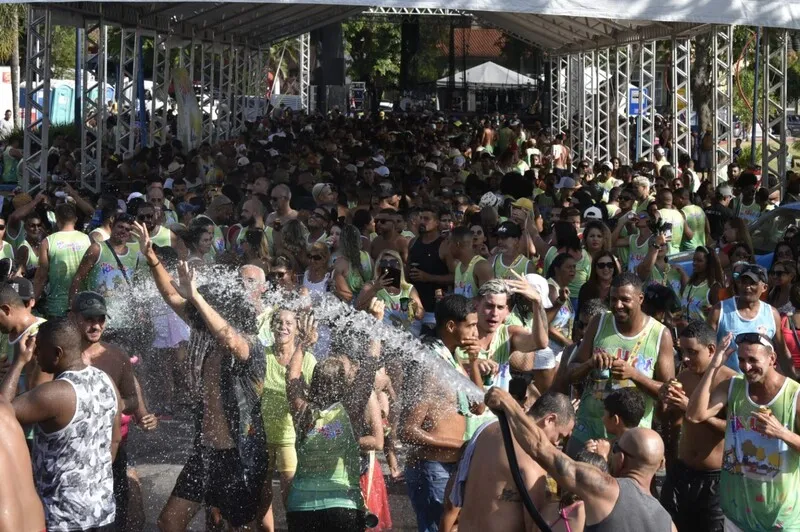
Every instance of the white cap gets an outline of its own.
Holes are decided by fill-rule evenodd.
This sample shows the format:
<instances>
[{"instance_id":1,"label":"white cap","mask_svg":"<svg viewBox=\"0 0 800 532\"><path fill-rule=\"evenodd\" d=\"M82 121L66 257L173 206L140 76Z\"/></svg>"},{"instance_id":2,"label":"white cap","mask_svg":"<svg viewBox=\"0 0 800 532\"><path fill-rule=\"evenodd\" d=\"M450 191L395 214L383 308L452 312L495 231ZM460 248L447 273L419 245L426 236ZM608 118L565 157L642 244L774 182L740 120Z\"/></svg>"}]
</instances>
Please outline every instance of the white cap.
<instances>
[{"instance_id":1,"label":"white cap","mask_svg":"<svg viewBox=\"0 0 800 532\"><path fill-rule=\"evenodd\" d=\"M374 170L374 173L382 177L386 177L390 175L390 170L385 166L380 166Z\"/></svg>"},{"instance_id":2,"label":"white cap","mask_svg":"<svg viewBox=\"0 0 800 532\"><path fill-rule=\"evenodd\" d=\"M424 168L430 169L434 171L438 171L438 168L436 164L432 162L426 162L424 166Z\"/></svg>"},{"instance_id":3,"label":"white cap","mask_svg":"<svg viewBox=\"0 0 800 532\"><path fill-rule=\"evenodd\" d=\"M595 206L591 206L585 210L583 214L584 220L602 220L603 218L602 213L599 207Z\"/></svg>"},{"instance_id":4,"label":"white cap","mask_svg":"<svg viewBox=\"0 0 800 532\"><path fill-rule=\"evenodd\" d=\"M237 166L242 167L247 166L250 164L250 160L246 157L242 156L244 157L240 157L237 161Z\"/></svg>"},{"instance_id":5,"label":"white cap","mask_svg":"<svg viewBox=\"0 0 800 532\"><path fill-rule=\"evenodd\" d=\"M490 207L495 207L500 204L501 200L495 193L490 191L485 193L481 198L479 202L479 208Z\"/></svg>"},{"instance_id":6,"label":"white cap","mask_svg":"<svg viewBox=\"0 0 800 532\"><path fill-rule=\"evenodd\" d=\"M612 162L610 161L605 161L602 166L608 169L613 171L614 167Z\"/></svg>"},{"instance_id":7,"label":"white cap","mask_svg":"<svg viewBox=\"0 0 800 532\"><path fill-rule=\"evenodd\" d=\"M357 173L357 168L355 165L351 164L347 164L344 168L346 171L354 173Z\"/></svg>"},{"instance_id":8,"label":"white cap","mask_svg":"<svg viewBox=\"0 0 800 532\"><path fill-rule=\"evenodd\" d=\"M372 158L374 161L379 163L382 165L386 164L385 163L385 159L384 156L379 154Z\"/></svg>"},{"instance_id":9,"label":"white cap","mask_svg":"<svg viewBox=\"0 0 800 532\"><path fill-rule=\"evenodd\" d=\"M665 155L665 151L663 147L659 146L657 148L656 146L655 152L660 155Z\"/></svg>"},{"instance_id":10,"label":"white cap","mask_svg":"<svg viewBox=\"0 0 800 532\"><path fill-rule=\"evenodd\" d=\"M461 155L458 155L453 158L453 164L458 168L463 168L466 162L466 158Z\"/></svg>"},{"instance_id":11,"label":"white cap","mask_svg":"<svg viewBox=\"0 0 800 532\"><path fill-rule=\"evenodd\" d=\"M541 297L543 308L548 309L552 308L553 305L549 297L549 286L546 279L540 275L536 274L526 274L525 278L529 285L536 289Z\"/></svg>"},{"instance_id":12,"label":"white cap","mask_svg":"<svg viewBox=\"0 0 800 532\"><path fill-rule=\"evenodd\" d=\"M144 195L141 193L137 192L133 192L128 195L126 202L130 202L132 199L139 198L144 198Z\"/></svg>"}]
</instances>

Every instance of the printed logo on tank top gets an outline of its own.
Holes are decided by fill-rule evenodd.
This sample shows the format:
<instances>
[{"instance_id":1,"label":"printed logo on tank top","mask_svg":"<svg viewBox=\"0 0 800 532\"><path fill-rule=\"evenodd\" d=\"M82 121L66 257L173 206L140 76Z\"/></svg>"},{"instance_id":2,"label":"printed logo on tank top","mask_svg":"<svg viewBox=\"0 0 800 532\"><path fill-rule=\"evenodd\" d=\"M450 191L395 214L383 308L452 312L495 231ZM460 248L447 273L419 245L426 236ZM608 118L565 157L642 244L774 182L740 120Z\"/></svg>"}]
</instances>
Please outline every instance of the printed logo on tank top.
<instances>
[{"instance_id":1,"label":"printed logo on tank top","mask_svg":"<svg viewBox=\"0 0 800 532\"><path fill-rule=\"evenodd\" d=\"M729 473L757 480L769 480L786 471L788 447L784 441L776 438L771 438L763 434L759 421L754 415L740 416L731 414L728 420L728 429L736 443L730 448L726 448L723 458L722 468Z\"/></svg>"},{"instance_id":2,"label":"printed logo on tank top","mask_svg":"<svg viewBox=\"0 0 800 532\"><path fill-rule=\"evenodd\" d=\"M69 242L61 240L56 240L55 245L56 249L72 251L77 252L82 250L83 246L83 242Z\"/></svg>"}]
</instances>

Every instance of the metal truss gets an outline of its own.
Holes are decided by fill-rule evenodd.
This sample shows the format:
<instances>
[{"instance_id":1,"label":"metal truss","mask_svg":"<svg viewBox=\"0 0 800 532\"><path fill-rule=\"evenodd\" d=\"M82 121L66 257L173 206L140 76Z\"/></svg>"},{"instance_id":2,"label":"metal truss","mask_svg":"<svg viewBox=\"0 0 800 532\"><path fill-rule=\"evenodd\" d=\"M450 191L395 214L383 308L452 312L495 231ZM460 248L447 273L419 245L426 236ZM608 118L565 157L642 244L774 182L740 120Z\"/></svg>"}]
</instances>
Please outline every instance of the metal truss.
<instances>
[{"instance_id":1,"label":"metal truss","mask_svg":"<svg viewBox=\"0 0 800 532\"><path fill-rule=\"evenodd\" d=\"M124 158L135 153L137 140L136 121L137 110L136 106L138 87L139 63L139 48L141 33L139 29L133 30L122 27L121 36L120 59L120 70L116 95L118 103L116 146L115 152Z\"/></svg>"},{"instance_id":2,"label":"metal truss","mask_svg":"<svg viewBox=\"0 0 800 532\"><path fill-rule=\"evenodd\" d=\"M679 158L683 155L691 155L691 86L690 77L692 41L687 38L672 38L671 43L671 54L672 62L670 87L671 91L671 111L672 117L670 121L672 129L673 148L671 152L671 164L677 168Z\"/></svg>"},{"instance_id":3,"label":"metal truss","mask_svg":"<svg viewBox=\"0 0 800 532\"><path fill-rule=\"evenodd\" d=\"M169 99L168 91L170 83L170 50L169 35L161 33L155 33L153 43L153 84L151 92L150 129L149 140L152 146L162 145L167 142Z\"/></svg>"},{"instance_id":4,"label":"metal truss","mask_svg":"<svg viewBox=\"0 0 800 532\"><path fill-rule=\"evenodd\" d=\"M82 41L78 44L81 48L82 94L81 153L81 185L96 193L100 191L103 160L103 145L106 115L107 26L103 20L93 20L85 19L84 30L80 35ZM96 64L96 73L90 77L92 66Z\"/></svg>"},{"instance_id":5,"label":"metal truss","mask_svg":"<svg viewBox=\"0 0 800 532\"><path fill-rule=\"evenodd\" d=\"M256 93L259 99L259 116L264 117L267 115L268 103L266 96L269 89L270 89L268 81L268 70L270 58L270 50L268 48L259 52L259 81L258 88Z\"/></svg>"},{"instance_id":6,"label":"metal truss","mask_svg":"<svg viewBox=\"0 0 800 532\"><path fill-rule=\"evenodd\" d=\"M244 118L245 106L244 106L246 94L247 74L246 70L249 50L246 48L241 48L237 47L235 51L235 64L233 109L233 127L231 133L231 137L239 135L244 128Z\"/></svg>"},{"instance_id":7,"label":"metal truss","mask_svg":"<svg viewBox=\"0 0 800 532\"><path fill-rule=\"evenodd\" d=\"M550 70L550 75L549 79L550 83L549 89L550 93L550 103L549 107L550 115L550 128L553 132L556 130L558 122L558 110L559 112L557 101L559 93L559 82L560 72L559 68L560 62L560 57L556 56L550 56L548 62L548 67Z\"/></svg>"},{"instance_id":8,"label":"metal truss","mask_svg":"<svg viewBox=\"0 0 800 532\"><path fill-rule=\"evenodd\" d=\"M215 133L213 118L215 111L218 112L215 108L215 73L217 64L218 54L216 50L216 43L212 42L201 42L199 47L200 49L200 58L199 103L202 113L202 119L201 142L205 142L214 143L214 131Z\"/></svg>"},{"instance_id":9,"label":"metal truss","mask_svg":"<svg viewBox=\"0 0 800 532\"><path fill-rule=\"evenodd\" d=\"M300 46L299 69L299 81L301 106L302 110L308 112L309 106L310 65L310 33L304 33L298 38Z\"/></svg>"},{"instance_id":10,"label":"metal truss","mask_svg":"<svg viewBox=\"0 0 800 532\"><path fill-rule=\"evenodd\" d=\"M235 57L233 43L227 43L221 53L221 59L218 89L218 95L219 103L217 106L217 139L224 138L228 138L231 122L231 111L233 107L233 100L232 95Z\"/></svg>"},{"instance_id":11,"label":"metal truss","mask_svg":"<svg viewBox=\"0 0 800 532\"><path fill-rule=\"evenodd\" d=\"M584 75L583 70L582 57L578 54L570 54L569 57L568 83L570 87L568 95L568 112L569 126L568 130L569 136L568 142L571 149L573 165L577 163L577 159L581 156L583 123L581 118L582 112L582 103L584 83L583 84Z\"/></svg>"},{"instance_id":12,"label":"metal truss","mask_svg":"<svg viewBox=\"0 0 800 532\"><path fill-rule=\"evenodd\" d=\"M787 72L787 56L788 34L786 30L773 28L764 28L764 34L762 40L764 49L763 56L763 78L764 90L762 124L762 176L766 176L768 172L774 174L785 188L785 177L787 166L788 147L786 143Z\"/></svg>"},{"instance_id":13,"label":"metal truss","mask_svg":"<svg viewBox=\"0 0 800 532\"><path fill-rule=\"evenodd\" d=\"M377 6L368 8L362 13L369 15L422 15L445 16L469 16L465 12L458 10L443 8L426 8L412 7L408 8L398 7L381 7Z\"/></svg>"},{"instance_id":14,"label":"metal truss","mask_svg":"<svg viewBox=\"0 0 800 532\"><path fill-rule=\"evenodd\" d=\"M563 55L557 57L558 72L556 78L556 89L555 104L557 108L556 115L556 121L554 125L556 133L564 133L568 130L569 124L569 98L570 76L569 68L570 66L570 60L569 56Z\"/></svg>"},{"instance_id":15,"label":"metal truss","mask_svg":"<svg viewBox=\"0 0 800 532\"><path fill-rule=\"evenodd\" d=\"M29 4L27 11L27 38L26 87L25 102L23 162L18 168L22 169L21 187L26 191L43 183L47 177L47 162L49 147L50 110L51 106L50 77L51 14L49 9L36 8L36 4Z\"/></svg>"},{"instance_id":16,"label":"metal truss","mask_svg":"<svg viewBox=\"0 0 800 532\"><path fill-rule=\"evenodd\" d=\"M614 78L614 97L612 114L615 118L612 124L614 130L615 152L623 164L630 164L630 144L628 110L628 103L631 72L631 45L624 45L614 48L615 61Z\"/></svg>"},{"instance_id":17,"label":"metal truss","mask_svg":"<svg viewBox=\"0 0 800 532\"><path fill-rule=\"evenodd\" d=\"M610 51L607 47L595 52L594 72L597 77L596 82L596 114L597 118L596 127L597 140L596 149L597 158L602 161L610 160L611 154L611 117L616 115L611 108L612 102L611 94L612 88L612 79L610 73Z\"/></svg>"},{"instance_id":18,"label":"metal truss","mask_svg":"<svg viewBox=\"0 0 800 532\"><path fill-rule=\"evenodd\" d=\"M715 171L711 181L716 185L718 175L725 175L725 169L732 160L733 136L733 63L735 59L733 55L733 26L717 26L713 32L713 56L712 79L713 88L712 99L712 112L714 116L712 132L714 145L716 149L714 164Z\"/></svg>"},{"instance_id":19,"label":"metal truss","mask_svg":"<svg viewBox=\"0 0 800 532\"><path fill-rule=\"evenodd\" d=\"M656 41L646 41L639 44L639 66L640 110L637 120L638 129L637 144L637 154L640 159L651 161L655 135L655 107L654 103L656 62ZM643 113L642 108L646 109Z\"/></svg>"},{"instance_id":20,"label":"metal truss","mask_svg":"<svg viewBox=\"0 0 800 532\"><path fill-rule=\"evenodd\" d=\"M595 50L580 53L582 71L580 76L581 86L580 94L581 104L580 121L583 125L581 139L581 151L580 155L582 159L594 160L596 153L596 93L599 83L599 76L594 68L595 64Z\"/></svg>"}]
</instances>

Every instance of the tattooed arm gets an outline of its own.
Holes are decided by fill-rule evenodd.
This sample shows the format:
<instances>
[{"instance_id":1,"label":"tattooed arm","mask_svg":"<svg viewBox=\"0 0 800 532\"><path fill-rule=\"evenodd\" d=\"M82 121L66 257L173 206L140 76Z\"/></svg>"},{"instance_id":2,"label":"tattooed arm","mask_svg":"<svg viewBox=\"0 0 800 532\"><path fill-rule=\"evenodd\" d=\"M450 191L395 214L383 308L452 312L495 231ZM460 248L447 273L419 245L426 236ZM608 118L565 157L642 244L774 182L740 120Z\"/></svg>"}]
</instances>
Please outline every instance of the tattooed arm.
<instances>
[{"instance_id":1,"label":"tattooed arm","mask_svg":"<svg viewBox=\"0 0 800 532\"><path fill-rule=\"evenodd\" d=\"M606 518L612 511L619 495L619 488L615 479L591 465L576 462L560 451L550 442L544 432L531 417L527 416L520 406L508 393L492 387L486 395L485 404L495 412L504 412L513 435L519 446L554 478L562 489L576 494L583 500L586 511L586 524L596 524Z\"/></svg>"}]
</instances>

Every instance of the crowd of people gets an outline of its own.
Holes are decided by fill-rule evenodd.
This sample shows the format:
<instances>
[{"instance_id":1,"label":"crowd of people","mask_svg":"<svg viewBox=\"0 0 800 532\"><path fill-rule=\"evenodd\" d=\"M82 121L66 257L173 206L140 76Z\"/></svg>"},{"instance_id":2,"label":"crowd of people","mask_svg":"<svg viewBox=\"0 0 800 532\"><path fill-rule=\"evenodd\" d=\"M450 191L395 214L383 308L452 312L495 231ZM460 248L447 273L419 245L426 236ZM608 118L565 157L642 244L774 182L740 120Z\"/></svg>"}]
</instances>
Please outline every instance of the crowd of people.
<instances>
[{"instance_id":1,"label":"crowd of people","mask_svg":"<svg viewBox=\"0 0 800 532\"><path fill-rule=\"evenodd\" d=\"M430 113L367 117L313 116L287 111L248 125L236 139L190 148L175 140L123 159L107 154L101 194L79 189L75 140L56 136L48 163L48 179L33 196L19 190L3 201L0 219L0 428L0 531L142 530L142 486L128 459L129 430L160 431L164 421L189 414L195 427L192 450L157 521L161 531L184 531L201 509L209 530L276 530L275 499L280 496L290 531L390 530L393 524L386 484L404 484L420 530L713 531L800 530L800 421L797 417L800 309L800 234L795 224L782 225L772 257L755 257L749 224L778 204L768 176L731 162L724 181L686 157L671 167L668 143L655 149L653 161L579 160L565 143L565 134L508 115L453 119ZM367 331L342 327L329 310L335 302L343 315L371 321ZM407 336L402 346L373 331L397 329ZM800 193L800 181L790 174L787 198ZM514 441L509 454L503 434L506 424Z\"/></svg>"}]
</instances>

